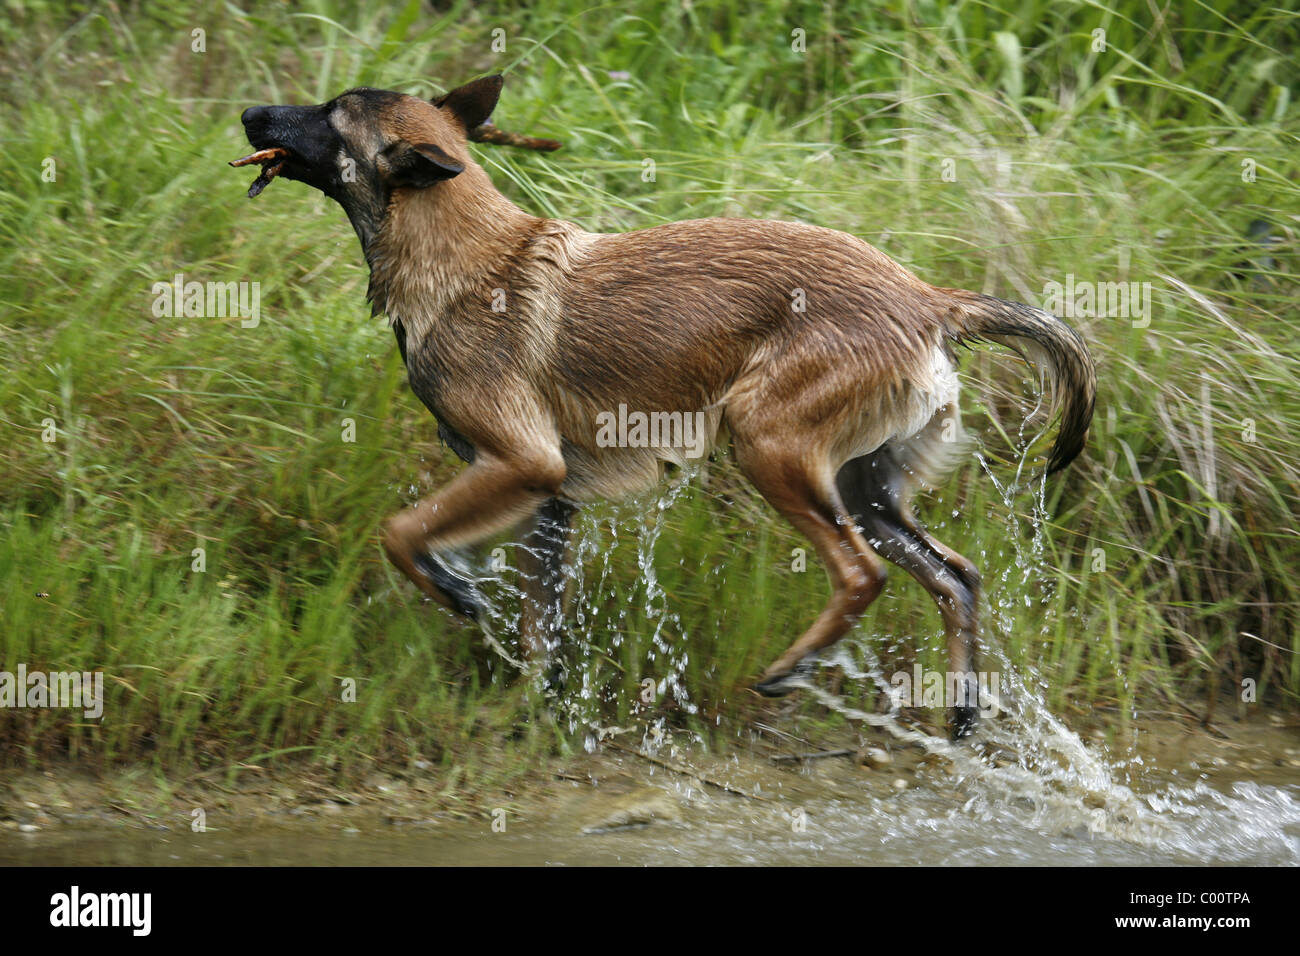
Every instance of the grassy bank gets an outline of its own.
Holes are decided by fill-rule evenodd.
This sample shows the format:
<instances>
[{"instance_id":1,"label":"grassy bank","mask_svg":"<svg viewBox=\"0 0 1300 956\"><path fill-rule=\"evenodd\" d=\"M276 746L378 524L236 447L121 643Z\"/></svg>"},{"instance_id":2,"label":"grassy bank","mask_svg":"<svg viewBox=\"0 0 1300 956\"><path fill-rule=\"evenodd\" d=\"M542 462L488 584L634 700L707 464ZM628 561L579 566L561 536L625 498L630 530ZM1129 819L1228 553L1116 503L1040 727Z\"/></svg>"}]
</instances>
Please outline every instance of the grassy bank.
<instances>
[{"instance_id":1,"label":"grassy bank","mask_svg":"<svg viewBox=\"0 0 1300 956\"><path fill-rule=\"evenodd\" d=\"M1048 283L1151 283L1149 313L1074 317L1100 362L1099 410L1086 456L1047 486L1041 508L1028 478L1003 495L1039 422L1020 433L1034 390L1014 360L982 352L965 363L969 418L995 483L973 462L926 504L927 521L986 572L989 639L1060 708L1196 706L1252 677L1264 706L1294 708L1300 689L1297 342L1295 245L1300 177L1295 14L1250 4L1225 15L1198 3L1079 3L855 5L718 3L411 5L363 14L335 1L187 13L155 4L91 4L85 13L16 0L0 30L0 345L7 374L0 378L0 669L104 670L105 718L89 723L60 710L0 711L2 758L32 765L57 752L93 764L143 756L168 767L302 754L345 770L420 757L472 776L484 746L518 759L581 742L589 722L626 726L660 717L724 738L762 706L743 689L816 613L827 591L817 563L796 571L799 539L720 462L650 519L598 510L584 519L583 589L573 613L575 681L556 724L470 627L421 602L384 562L375 532L382 518L447 479L458 467L411 393L389 330L363 304L366 269L342 212L302 186L279 182L254 204L243 197L251 175L224 166L246 150L238 113L253 103L321 101L354 84L432 95L485 71L508 73L498 123L566 142L556 155L477 150L498 185L527 209L611 231L712 214L801 219L862 235L930 281L1043 304ZM858 630L858 656L894 669L944 663L939 617L916 586L898 572ZM192 281L259 282L261 321L155 316L153 286L180 273ZM640 682L680 674L686 705L664 686L643 704ZM851 701L870 701L870 688L844 687Z\"/></svg>"}]
</instances>

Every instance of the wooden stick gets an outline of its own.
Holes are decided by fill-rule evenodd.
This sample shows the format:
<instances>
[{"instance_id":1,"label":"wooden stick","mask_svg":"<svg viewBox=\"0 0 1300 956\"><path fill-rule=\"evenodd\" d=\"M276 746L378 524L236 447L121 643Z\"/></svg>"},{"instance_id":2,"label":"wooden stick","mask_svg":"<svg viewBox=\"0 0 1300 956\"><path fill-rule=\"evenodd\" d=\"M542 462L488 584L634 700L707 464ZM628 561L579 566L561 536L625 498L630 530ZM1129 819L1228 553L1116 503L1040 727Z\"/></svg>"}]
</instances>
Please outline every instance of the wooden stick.
<instances>
[{"instance_id":1,"label":"wooden stick","mask_svg":"<svg viewBox=\"0 0 1300 956\"><path fill-rule=\"evenodd\" d=\"M858 751L851 749L840 749L828 751L799 754L774 755L769 758L775 762L811 760L836 757L856 755Z\"/></svg>"},{"instance_id":2,"label":"wooden stick","mask_svg":"<svg viewBox=\"0 0 1300 956\"><path fill-rule=\"evenodd\" d=\"M560 149L562 145L559 141L528 136L500 129L490 122L485 122L469 132L468 137L471 141L500 145L511 146L539 151L552 151Z\"/></svg>"},{"instance_id":3,"label":"wooden stick","mask_svg":"<svg viewBox=\"0 0 1300 956\"><path fill-rule=\"evenodd\" d=\"M702 783L735 795L758 800L771 800L772 798L743 791L723 782L712 779L691 768L676 764L644 753L638 750L623 746L611 741L607 746L632 755L674 772L697 779Z\"/></svg>"}]
</instances>

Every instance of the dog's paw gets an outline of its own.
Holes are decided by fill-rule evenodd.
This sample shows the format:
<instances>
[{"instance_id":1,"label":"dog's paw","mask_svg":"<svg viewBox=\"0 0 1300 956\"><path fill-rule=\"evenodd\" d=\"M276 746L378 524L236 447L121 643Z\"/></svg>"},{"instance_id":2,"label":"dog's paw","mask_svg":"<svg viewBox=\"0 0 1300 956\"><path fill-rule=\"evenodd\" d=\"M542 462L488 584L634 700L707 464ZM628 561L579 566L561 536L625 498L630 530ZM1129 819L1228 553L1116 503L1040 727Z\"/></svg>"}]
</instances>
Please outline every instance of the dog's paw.
<instances>
[{"instance_id":1,"label":"dog's paw","mask_svg":"<svg viewBox=\"0 0 1300 956\"><path fill-rule=\"evenodd\" d=\"M816 655L810 654L802 659L788 672L766 678L754 685L754 690L766 697L773 698L783 697L795 690L807 685L815 669Z\"/></svg>"},{"instance_id":2,"label":"dog's paw","mask_svg":"<svg viewBox=\"0 0 1300 956\"><path fill-rule=\"evenodd\" d=\"M467 573L468 568L454 568L447 558L451 556L427 553L416 554L413 560L415 566L448 600L450 608L464 616L477 621L485 616L489 606L478 587L478 582Z\"/></svg>"},{"instance_id":3,"label":"dog's paw","mask_svg":"<svg viewBox=\"0 0 1300 956\"><path fill-rule=\"evenodd\" d=\"M544 693L548 695L553 694L557 696L562 694L567 686L568 672L561 662L555 661L545 668L540 675L541 686Z\"/></svg>"},{"instance_id":4,"label":"dog's paw","mask_svg":"<svg viewBox=\"0 0 1300 956\"><path fill-rule=\"evenodd\" d=\"M978 708L970 706L957 706L952 708L951 729L951 739L955 741L972 735L977 727L979 713Z\"/></svg>"}]
</instances>

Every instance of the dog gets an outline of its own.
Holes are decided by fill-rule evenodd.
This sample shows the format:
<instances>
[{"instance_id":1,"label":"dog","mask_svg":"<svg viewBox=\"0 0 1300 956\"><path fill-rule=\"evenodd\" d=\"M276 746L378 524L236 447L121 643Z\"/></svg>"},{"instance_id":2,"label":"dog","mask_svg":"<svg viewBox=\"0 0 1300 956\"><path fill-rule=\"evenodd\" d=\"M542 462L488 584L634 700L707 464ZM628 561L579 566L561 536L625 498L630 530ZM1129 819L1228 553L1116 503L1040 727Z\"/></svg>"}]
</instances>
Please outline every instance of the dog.
<instances>
[{"instance_id":1,"label":"dog","mask_svg":"<svg viewBox=\"0 0 1300 956\"><path fill-rule=\"evenodd\" d=\"M413 391L438 420L439 435L468 466L443 488L385 522L382 543L392 563L423 592L459 614L479 619L487 608L460 551L526 521L519 562L526 593L519 633L528 657L543 662L562 634L565 548L574 508L592 500L621 498L653 485L688 457L681 442L608 441L609 415L688 416L700 423L695 454L730 443L738 467L763 497L812 542L829 575L833 591L821 615L768 667L754 688L767 696L793 691L821 651L842 637L883 589L885 559L915 576L939 605L960 698L950 714L951 734L961 738L975 729L979 575L973 563L929 535L912 512L912 495L942 479L962 456L956 348L986 341L1017 349L1049 373L1060 423L1047 472L1061 471L1084 448L1096 397L1095 367L1082 336L1047 311L990 296L930 285L863 240L831 229L780 221L718 218L677 222L623 234L593 234L570 222L530 216L498 191L467 148L471 140L549 149L559 144L498 131L489 122L504 83L500 75L478 79L433 100L370 88L353 89L320 106L255 106L241 116L254 153L234 165L261 164L250 197L278 176L314 187L343 206L371 271L367 298L392 324Z\"/></svg>"}]
</instances>

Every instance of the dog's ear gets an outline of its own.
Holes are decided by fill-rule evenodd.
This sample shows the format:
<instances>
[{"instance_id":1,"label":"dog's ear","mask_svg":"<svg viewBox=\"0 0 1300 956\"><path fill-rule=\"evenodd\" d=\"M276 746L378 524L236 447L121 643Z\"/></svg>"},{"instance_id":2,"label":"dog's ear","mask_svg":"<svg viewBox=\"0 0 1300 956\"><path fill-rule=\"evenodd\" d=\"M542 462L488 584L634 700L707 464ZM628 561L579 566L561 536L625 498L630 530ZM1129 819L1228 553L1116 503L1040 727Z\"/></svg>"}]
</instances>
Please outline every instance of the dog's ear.
<instances>
[{"instance_id":1,"label":"dog's ear","mask_svg":"<svg viewBox=\"0 0 1300 956\"><path fill-rule=\"evenodd\" d=\"M463 125L467 132L474 130L489 118L497 103L504 81L501 73L491 76L480 78L455 89L433 102L436 107L447 110Z\"/></svg>"},{"instance_id":2,"label":"dog's ear","mask_svg":"<svg viewBox=\"0 0 1300 956\"><path fill-rule=\"evenodd\" d=\"M434 144L428 143L412 144L404 142L398 142L384 151L383 156L389 179L394 186L424 188L453 177L463 171L463 164Z\"/></svg>"}]
</instances>

